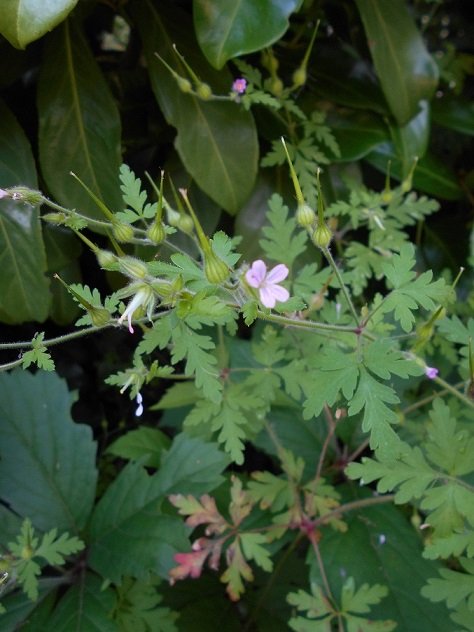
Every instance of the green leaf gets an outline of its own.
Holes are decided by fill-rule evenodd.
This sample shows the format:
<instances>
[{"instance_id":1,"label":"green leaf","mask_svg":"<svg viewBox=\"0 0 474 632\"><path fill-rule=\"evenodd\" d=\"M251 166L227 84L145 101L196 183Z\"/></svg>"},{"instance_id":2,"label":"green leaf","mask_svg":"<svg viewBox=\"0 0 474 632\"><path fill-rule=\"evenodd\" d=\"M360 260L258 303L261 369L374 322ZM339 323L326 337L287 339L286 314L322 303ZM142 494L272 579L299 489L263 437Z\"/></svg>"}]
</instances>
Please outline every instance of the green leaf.
<instances>
[{"instance_id":1,"label":"green leaf","mask_svg":"<svg viewBox=\"0 0 474 632\"><path fill-rule=\"evenodd\" d=\"M461 558L460 563L465 573L446 569L439 570L441 578L428 579L428 583L421 591L423 596L434 602L445 601L450 608L455 607L464 599L467 599L467 606L470 611L474 613L474 560L466 558Z\"/></svg>"},{"instance_id":2,"label":"green leaf","mask_svg":"<svg viewBox=\"0 0 474 632\"><path fill-rule=\"evenodd\" d=\"M407 177L412 169L415 161L423 157L427 149L431 129L430 118L430 110L429 103L425 100L420 102L418 113L403 125L397 126L391 126L392 136L397 154L400 160L401 168L401 174L403 178Z\"/></svg>"},{"instance_id":3,"label":"green leaf","mask_svg":"<svg viewBox=\"0 0 474 632\"><path fill-rule=\"evenodd\" d=\"M49 36L46 44L38 85L39 137L39 149L42 174L50 191L57 201L70 208L74 208L91 217L103 219L102 213L86 192L69 174L72 170L110 210L117 211L123 208L118 179L119 166L121 162L120 147L121 126L117 106L82 34L74 23L66 22Z\"/></svg>"},{"instance_id":4,"label":"green leaf","mask_svg":"<svg viewBox=\"0 0 474 632\"><path fill-rule=\"evenodd\" d=\"M440 565L422 558L422 540L405 515L389 503L347 513L343 516L348 527L347 532L343 533L330 529L324 529L319 547L332 593L338 595L347 578L353 576L356 586L380 584L387 586L389 592L382 602L371 607L371 619L395 620L401 630L416 632L443 632L454 630L447 609L440 605L433 604L420 598L420 590L427 580L435 574ZM311 555L310 581L321 585L320 571L315 556ZM360 489L352 489L345 501L370 498L369 492Z\"/></svg>"},{"instance_id":5,"label":"green leaf","mask_svg":"<svg viewBox=\"0 0 474 632\"><path fill-rule=\"evenodd\" d=\"M257 565L267 572L271 572L273 568L273 563L270 555L270 551L261 545L267 543L267 540L263 534L255 533L245 533L240 536L241 545L245 558L249 560L254 560Z\"/></svg>"},{"instance_id":6,"label":"green leaf","mask_svg":"<svg viewBox=\"0 0 474 632\"><path fill-rule=\"evenodd\" d=\"M459 98L449 96L443 98L434 100L432 107L432 117L434 122L442 126L470 136L474 136L474 104L470 101Z\"/></svg>"},{"instance_id":7,"label":"green leaf","mask_svg":"<svg viewBox=\"0 0 474 632\"><path fill-rule=\"evenodd\" d=\"M16 48L23 49L30 43L40 38L67 17L77 4L77 0L55 0L45 3L40 0L9 0L2 8L2 14L0 20L0 33Z\"/></svg>"},{"instance_id":8,"label":"green leaf","mask_svg":"<svg viewBox=\"0 0 474 632\"><path fill-rule=\"evenodd\" d=\"M389 139L389 130L381 117L373 113L365 111L346 110L344 111L330 114L327 121L330 126L338 145L340 149L340 157L335 157L334 162L359 160L380 144Z\"/></svg>"},{"instance_id":9,"label":"green leaf","mask_svg":"<svg viewBox=\"0 0 474 632\"><path fill-rule=\"evenodd\" d=\"M175 43L178 49L192 64L194 72L210 84L217 94L229 94L233 77L226 71L218 73L210 68L200 53L191 35L193 30L187 16L174 7L168 15L165 7L157 9L150 0L143 0L132 7L144 45L148 68L154 93L168 123L177 129L176 148L185 167L201 189L231 214L235 214L251 193L257 172L258 148L256 131L252 115L235 103L220 101L203 101L194 96L180 91L175 80L157 57L156 52L182 76L186 76L186 71L171 47Z\"/></svg>"},{"instance_id":10,"label":"green leaf","mask_svg":"<svg viewBox=\"0 0 474 632\"><path fill-rule=\"evenodd\" d=\"M0 278L0 320L12 324L33 320L42 322L46 319L50 305L49 282L45 275L47 267L45 251L41 231L38 208L3 198L0 202L0 267L2 271ZM37 187L37 179L34 158L27 138L13 115L0 99L0 188L21 184L33 188Z\"/></svg>"},{"instance_id":11,"label":"green leaf","mask_svg":"<svg viewBox=\"0 0 474 632\"><path fill-rule=\"evenodd\" d=\"M458 182L457 176L450 166L446 164L445 160L440 159L433 154L429 152L418 162L413 179L413 186L418 190L442 199L454 200L459 199L463 194ZM392 143L383 143L368 155L366 156L366 160L377 169L385 174L389 161L391 165L391 176L399 180L403 180L401 161Z\"/></svg>"},{"instance_id":12,"label":"green leaf","mask_svg":"<svg viewBox=\"0 0 474 632\"><path fill-rule=\"evenodd\" d=\"M43 343L44 337L44 332L36 333L32 341L32 349L22 354L22 368L27 368L33 363L37 365L41 369L48 371L53 371L55 368L55 364Z\"/></svg>"},{"instance_id":13,"label":"green leaf","mask_svg":"<svg viewBox=\"0 0 474 632\"><path fill-rule=\"evenodd\" d=\"M289 209L284 203L280 195L274 194L270 199L268 204L269 208L267 215L267 219L270 225L263 228L262 232L264 236L260 241L261 247L269 258L280 263L284 263L291 268L297 256L304 252L307 240L307 236L306 232L298 228L294 217L289 217Z\"/></svg>"},{"instance_id":14,"label":"green leaf","mask_svg":"<svg viewBox=\"0 0 474 632\"><path fill-rule=\"evenodd\" d=\"M161 462L163 451L169 448L170 442L169 438L159 429L140 426L139 428L128 432L108 446L106 453L122 458L132 460L139 460L145 466L158 468Z\"/></svg>"},{"instance_id":15,"label":"green leaf","mask_svg":"<svg viewBox=\"0 0 474 632\"><path fill-rule=\"evenodd\" d=\"M118 623L120 630L138 632L177 632L178 629L174 623L178 615L167 608L159 607L162 598L157 592L156 581L145 582L135 581L128 577L118 589L119 597L119 602L114 614L114 619Z\"/></svg>"},{"instance_id":16,"label":"green leaf","mask_svg":"<svg viewBox=\"0 0 474 632\"><path fill-rule=\"evenodd\" d=\"M98 503L92 516L90 530L91 544L89 561L92 568L107 578L119 583L123 574L143 579L151 570L166 579L169 569L174 565L173 554L188 548L185 526L180 519L163 513L161 507L162 502L166 496L173 493L194 494L208 492L222 482L220 473L228 462L227 458L212 445L180 434L174 441L170 450L163 459L161 469L150 477L140 464L132 463L127 466L109 487Z\"/></svg>"},{"instance_id":17,"label":"green leaf","mask_svg":"<svg viewBox=\"0 0 474 632\"><path fill-rule=\"evenodd\" d=\"M58 632L104 632L119 632L118 625L111 620L110 615L116 604L116 597L112 588L103 588L101 579L90 573L80 574L78 582L69 589L56 606L52 615L48 622L48 629Z\"/></svg>"},{"instance_id":18,"label":"green leaf","mask_svg":"<svg viewBox=\"0 0 474 632\"><path fill-rule=\"evenodd\" d=\"M135 177L134 173L127 165L123 164L120 167L120 186L124 203L129 206L125 211L117 213L117 217L120 221L132 223L141 219L150 219L154 217L156 213L156 204L146 203L147 197L146 191L142 190L142 184L140 179Z\"/></svg>"},{"instance_id":19,"label":"green leaf","mask_svg":"<svg viewBox=\"0 0 474 632\"><path fill-rule=\"evenodd\" d=\"M261 0L257 2L250 0L241 0L237 3L233 0L194 0L193 7L194 23L198 40L201 48L209 61L216 68L222 68L229 59L248 53L254 52L269 46L280 38L289 27L288 16L298 8L302 0Z\"/></svg>"},{"instance_id":20,"label":"green leaf","mask_svg":"<svg viewBox=\"0 0 474 632\"><path fill-rule=\"evenodd\" d=\"M70 416L71 397L64 382L54 374L39 372L34 375L24 372L0 375L0 497L20 516L30 516L38 530L48 530L54 527L76 533L82 529L87 521L94 501L97 475L95 464L96 447L90 427L74 423Z\"/></svg>"},{"instance_id":21,"label":"green leaf","mask_svg":"<svg viewBox=\"0 0 474 632\"><path fill-rule=\"evenodd\" d=\"M400 126L405 124L416 114L421 100L431 98L437 83L438 73L436 64L427 51L421 36L409 12L405 0L394 0L382 3L375 0L356 0L356 4L361 16L377 74L391 111Z\"/></svg>"}]
</instances>

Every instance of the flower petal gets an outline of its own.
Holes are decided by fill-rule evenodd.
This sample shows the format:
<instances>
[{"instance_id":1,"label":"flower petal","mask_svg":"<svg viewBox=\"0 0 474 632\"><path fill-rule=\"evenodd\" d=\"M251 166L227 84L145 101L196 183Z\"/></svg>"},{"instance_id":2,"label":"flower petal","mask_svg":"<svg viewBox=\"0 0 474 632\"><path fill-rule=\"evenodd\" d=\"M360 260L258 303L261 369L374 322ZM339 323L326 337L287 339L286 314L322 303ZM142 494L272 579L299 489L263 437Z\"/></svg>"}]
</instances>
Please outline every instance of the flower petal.
<instances>
[{"instance_id":1,"label":"flower petal","mask_svg":"<svg viewBox=\"0 0 474 632\"><path fill-rule=\"evenodd\" d=\"M267 288L272 294L275 300L279 302L286 302L289 298L290 295L287 289L281 286L273 284L267 284Z\"/></svg>"},{"instance_id":2,"label":"flower petal","mask_svg":"<svg viewBox=\"0 0 474 632\"><path fill-rule=\"evenodd\" d=\"M271 269L268 273L266 277L267 282L272 283L277 283L284 280L289 275L289 270L286 265L282 264L278 264L278 265Z\"/></svg>"},{"instance_id":3,"label":"flower petal","mask_svg":"<svg viewBox=\"0 0 474 632\"><path fill-rule=\"evenodd\" d=\"M275 306L276 300L273 293L272 286L265 285L259 289L259 294L261 303L268 308L272 308Z\"/></svg>"},{"instance_id":4,"label":"flower petal","mask_svg":"<svg viewBox=\"0 0 474 632\"><path fill-rule=\"evenodd\" d=\"M265 263L261 260L257 260L252 263L251 268L247 272L245 276L248 284L252 287L258 288L264 280L266 275L267 269Z\"/></svg>"}]
</instances>

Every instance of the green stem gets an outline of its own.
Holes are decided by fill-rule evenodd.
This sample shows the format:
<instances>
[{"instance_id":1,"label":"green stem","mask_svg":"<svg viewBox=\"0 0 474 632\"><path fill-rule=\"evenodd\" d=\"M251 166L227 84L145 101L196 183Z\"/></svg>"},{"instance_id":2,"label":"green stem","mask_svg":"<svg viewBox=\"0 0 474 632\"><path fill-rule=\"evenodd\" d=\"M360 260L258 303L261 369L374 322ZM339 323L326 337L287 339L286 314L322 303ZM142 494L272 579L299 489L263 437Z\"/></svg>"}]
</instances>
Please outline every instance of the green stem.
<instances>
[{"instance_id":1,"label":"green stem","mask_svg":"<svg viewBox=\"0 0 474 632\"><path fill-rule=\"evenodd\" d=\"M258 309L257 314L260 319L270 321L283 326L315 331L336 331L342 333L352 333L356 335L360 333L358 328L342 325L335 325L306 320L299 320L271 313L265 313ZM360 332L362 333L364 336L364 332Z\"/></svg>"},{"instance_id":2,"label":"green stem","mask_svg":"<svg viewBox=\"0 0 474 632\"><path fill-rule=\"evenodd\" d=\"M474 400L472 400L441 378L437 377L431 380L444 388L444 389L456 397L469 407L474 409Z\"/></svg>"},{"instance_id":3,"label":"green stem","mask_svg":"<svg viewBox=\"0 0 474 632\"><path fill-rule=\"evenodd\" d=\"M330 520L348 512L358 509L360 509L374 505L382 504L394 501L395 494L388 494L383 496L377 496L358 500L343 504L330 512L314 520L314 526L316 527L324 524Z\"/></svg>"},{"instance_id":4,"label":"green stem","mask_svg":"<svg viewBox=\"0 0 474 632\"><path fill-rule=\"evenodd\" d=\"M348 304L349 308L356 323L359 327L359 319L356 311L347 289L343 281L342 276L336 264L328 247L321 249L324 255L328 261L334 272L339 282L342 291Z\"/></svg>"}]
</instances>

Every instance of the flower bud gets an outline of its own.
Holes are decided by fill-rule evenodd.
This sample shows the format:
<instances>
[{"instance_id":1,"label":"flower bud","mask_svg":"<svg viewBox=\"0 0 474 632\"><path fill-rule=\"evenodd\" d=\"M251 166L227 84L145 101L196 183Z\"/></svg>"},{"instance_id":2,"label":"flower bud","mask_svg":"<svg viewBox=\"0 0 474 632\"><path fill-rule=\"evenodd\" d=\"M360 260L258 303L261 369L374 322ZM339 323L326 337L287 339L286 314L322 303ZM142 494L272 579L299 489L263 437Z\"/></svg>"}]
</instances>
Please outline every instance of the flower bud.
<instances>
[{"instance_id":1,"label":"flower bud","mask_svg":"<svg viewBox=\"0 0 474 632\"><path fill-rule=\"evenodd\" d=\"M281 79L277 77L274 77L271 82L269 87L270 91L273 95L277 97L281 96L284 87Z\"/></svg>"},{"instance_id":2,"label":"flower bud","mask_svg":"<svg viewBox=\"0 0 474 632\"><path fill-rule=\"evenodd\" d=\"M300 203L297 208L296 215L296 219L298 224L303 227L307 228L311 227L314 223L316 219L316 215L314 210L306 203Z\"/></svg>"},{"instance_id":3,"label":"flower bud","mask_svg":"<svg viewBox=\"0 0 474 632\"><path fill-rule=\"evenodd\" d=\"M263 52L261 61L263 66L273 75L277 72L279 65L278 59L274 56L273 51L270 49Z\"/></svg>"},{"instance_id":4,"label":"flower bud","mask_svg":"<svg viewBox=\"0 0 474 632\"><path fill-rule=\"evenodd\" d=\"M33 550L30 545L25 545L21 550L21 559L26 560L30 560L33 556Z\"/></svg>"},{"instance_id":5,"label":"flower bud","mask_svg":"<svg viewBox=\"0 0 474 632\"><path fill-rule=\"evenodd\" d=\"M194 224L192 218L188 215L181 213L178 219L176 224L176 228L177 228L183 232L188 235L192 233L194 229Z\"/></svg>"},{"instance_id":6,"label":"flower bud","mask_svg":"<svg viewBox=\"0 0 474 632\"><path fill-rule=\"evenodd\" d=\"M132 226L131 225L120 222L117 221L113 223L112 231L114 236L118 242L126 243L131 241L133 239L134 233Z\"/></svg>"},{"instance_id":7,"label":"flower bud","mask_svg":"<svg viewBox=\"0 0 474 632\"><path fill-rule=\"evenodd\" d=\"M145 263L140 260L133 257L126 256L128 257L123 257L118 260L120 272L133 279L142 279L146 277L148 273L148 269Z\"/></svg>"},{"instance_id":8,"label":"flower bud","mask_svg":"<svg viewBox=\"0 0 474 632\"><path fill-rule=\"evenodd\" d=\"M229 275L229 270L226 264L209 248L204 255L204 270L207 280L212 284L219 284L225 281Z\"/></svg>"},{"instance_id":9,"label":"flower bud","mask_svg":"<svg viewBox=\"0 0 474 632\"><path fill-rule=\"evenodd\" d=\"M190 93L192 90L192 86L191 82L187 79L182 77L176 77L176 81L179 88L183 93Z\"/></svg>"},{"instance_id":10,"label":"flower bud","mask_svg":"<svg viewBox=\"0 0 474 632\"><path fill-rule=\"evenodd\" d=\"M158 244L162 243L166 237L166 231L164 226L162 222L157 222L155 221L149 228L147 232L147 236L153 243Z\"/></svg>"},{"instance_id":11,"label":"flower bud","mask_svg":"<svg viewBox=\"0 0 474 632\"><path fill-rule=\"evenodd\" d=\"M199 97L200 98L204 100L209 100L212 96L212 91L209 85L205 83L199 83L196 89L196 92Z\"/></svg>"},{"instance_id":12,"label":"flower bud","mask_svg":"<svg viewBox=\"0 0 474 632\"><path fill-rule=\"evenodd\" d=\"M41 219L50 223L55 224L62 224L65 222L66 218L66 214L64 213L48 213L41 216Z\"/></svg>"},{"instance_id":13,"label":"flower bud","mask_svg":"<svg viewBox=\"0 0 474 632\"><path fill-rule=\"evenodd\" d=\"M109 251L105 250L96 250L96 257L99 265L102 269L109 270L113 270L117 269L118 259L116 255Z\"/></svg>"},{"instance_id":14,"label":"flower bud","mask_svg":"<svg viewBox=\"0 0 474 632\"><path fill-rule=\"evenodd\" d=\"M293 74L293 86L295 87L299 87L303 86L306 82L307 78L307 72L305 67L299 67Z\"/></svg>"},{"instance_id":15,"label":"flower bud","mask_svg":"<svg viewBox=\"0 0 474 632\"><path fill-rule=\"evenodd\" d=\"M40 191L30 189L26 187L20 187L14 187L7 190L12 200L21 201L29 204L33 206L41 205L43 202L43 197Z\"/></svg>"},{"instance_id":16,"label":"flower bud","mask_svg":"<svg viewBox=\"0 0 474 632\"><path fill-rule=\"evenodd\" d=\"M322 249L326 249L329 245L332 239L332 233L326 223L323 223L318 225L316 229L313 233L312 238L313 243L318 247Z\"/></svg>"},{"instance_id":17,"label":"flower bud","mask_svg":"<svg viewBox=\"0 0 474 632\"><path fill-rule=\"evenodd\" d=\"M100 327L107 324L111 319L111 315L107 309L94 307L88 310L92 323L96 327Z\"/></svg>"}]
</instances>

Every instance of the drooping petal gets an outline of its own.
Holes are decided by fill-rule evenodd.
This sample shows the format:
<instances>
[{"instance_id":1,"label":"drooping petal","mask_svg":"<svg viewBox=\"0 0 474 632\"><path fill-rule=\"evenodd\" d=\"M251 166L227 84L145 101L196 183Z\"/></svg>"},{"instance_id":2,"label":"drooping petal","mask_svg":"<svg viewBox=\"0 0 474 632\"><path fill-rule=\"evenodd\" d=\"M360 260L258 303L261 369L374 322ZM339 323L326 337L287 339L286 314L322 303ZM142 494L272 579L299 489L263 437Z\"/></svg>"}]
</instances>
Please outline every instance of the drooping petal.
<instances>
[{"instance_id":1,"label":"drooping petal","mask_svg":"<svg viewBox=\"0 0 474 632\"><path fill-rule=\"evenodd\" d=\"M286 302L289 298L290 295L287 289L281 286L273 284L266 285L267 287L272 294L276 301L281 302Z\"/></svg>"},{"instance_id":2,"label":"drooping petal","mask_svg":"<svg viewBox=\"0 0 474 632\"><path fill-rule=\"evenodd\" d=\"M255 260L250 269L247 271L246 276L247 283L252 287L256 288L260 287L266 276L267 268L265 264L262 260Z\"/></svg>"},{"instance_id":3,"label":"drooping petal","mask_svg":"<svg viewBox=\"0 0 474 632\"><path fill-rule=\"evenodd\" d=\"M140 417L143 413L143 409L144 411L143 404L143 399L141 393L137 393L136 401L137 405L136 411L135 412L135 416Z\"/></svg>"},{"instance_id":4,"label":"drooping petal","mask_svg":"<svg viewBox=\"0 0 474 632\"><path fill-rule=\"evenodd\" d=\"M264 306L268 308L272 308L275 306L276 300L272 290L272 286L263 285L259 290L259 294L261 302Z\"/></svg>"},{"instance_id":5,"label":"drooping petal","mask_svg":"<svg viewBox=\"0 0 474 632\"><path fill-rule=\"evenodd\" d=\"M289 270L286 265L282 264L278 264L278 265L271 269L268 273L265 280L269 283L278 283L284 280L289 275Z\"/></svg>"}]
</instances>

